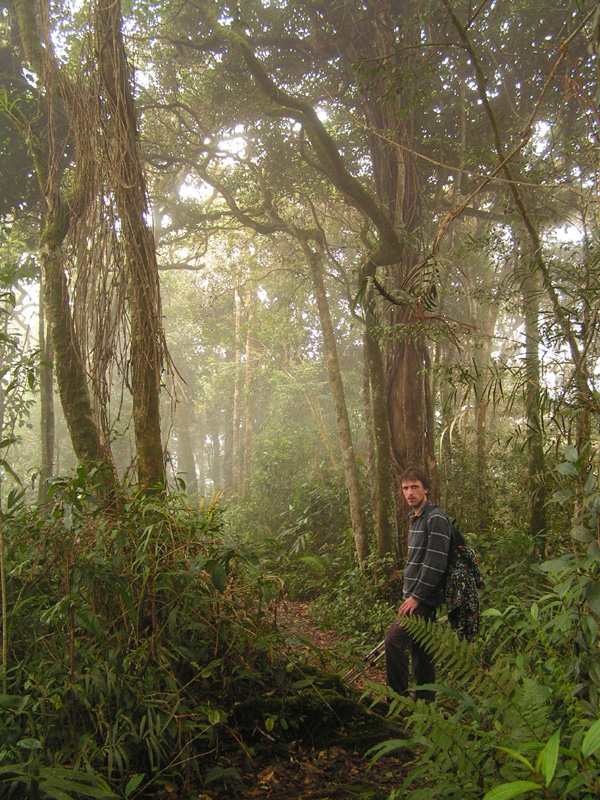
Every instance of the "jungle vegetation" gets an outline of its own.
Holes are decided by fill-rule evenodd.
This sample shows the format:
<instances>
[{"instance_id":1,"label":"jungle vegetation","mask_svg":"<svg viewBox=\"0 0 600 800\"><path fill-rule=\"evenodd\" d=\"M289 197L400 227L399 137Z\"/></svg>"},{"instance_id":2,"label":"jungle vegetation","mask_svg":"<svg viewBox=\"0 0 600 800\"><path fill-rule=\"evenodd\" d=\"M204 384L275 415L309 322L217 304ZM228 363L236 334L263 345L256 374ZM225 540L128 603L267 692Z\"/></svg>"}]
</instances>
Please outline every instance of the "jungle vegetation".
<instances>
[{"instance_id":1,"label":"jungle vegetation","mask_svg":"<svg viewBox=\"0 0 600 800\"><path fill-rule=\"evenodd\" d=\"M373 647L393 617L398 595L397 569L405 553L405 509L398 495L398 477L409 464L428 469L434 497L459 524L480 557L486 578L480 640L469 646L440 625L415 630L438 652L438 700L430 705L392 696L389 717L401 721L403 734L377 743L364 765L397 751L410 753L410 767L392 796L416 798L596 798L600 790L600 488L600 315L599 147L600 143L600 4L594 0L130 0L0 0L0 583L2 630L0 661L0 796L144 797L174 783L185 797L215 782L244 795L241 779L226 757L236 747L247 754L307 733L307 717L331 713L339 723L351 702L342 684L312 672L291 656L273 610L281 596L311 601L316 616L347 638L349 663ZM386 695L385 687L372 686L363 705Z\"/></svg>"}]
</instances>

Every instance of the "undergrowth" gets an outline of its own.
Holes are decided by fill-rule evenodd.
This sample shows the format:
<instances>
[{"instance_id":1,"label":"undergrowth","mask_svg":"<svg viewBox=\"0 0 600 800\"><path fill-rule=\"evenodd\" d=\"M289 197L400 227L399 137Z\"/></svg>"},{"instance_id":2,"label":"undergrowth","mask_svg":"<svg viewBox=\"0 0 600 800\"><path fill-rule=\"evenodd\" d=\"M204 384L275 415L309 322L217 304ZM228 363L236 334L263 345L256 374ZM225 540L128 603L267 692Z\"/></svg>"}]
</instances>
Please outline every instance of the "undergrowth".
<instances>
[{"instance_id":1,"label":"undergrowth","mask_svg":"<svg viewBox=\"0 0 600 800\"><path fill-rule=\"evenodd\" d=\"M88 491L90 475L81 470L73 481L55 481L46 517L22 505L16 492L10 496L3 513L4 568L3 573L7 640L3 655L0 711L0 797L5 777L14 792L19 770L34 771L37 789L53 797L51 779L59 780L61 764L104 775L112 786L133 795L164 781L200 785L208 767L226 747L244 747L230 721L234 704L287 681L286 661L278 656L279 641L262 614L273 584L253 554L223 534L221 513L217 503L191 510L181 495L149 497L122 496L110 510ZM26 774L22 781L27 794L32 784Z\"/></svg>"},{"instance_id":2,"label":"undergrowth","mask_svg":"<svg viewBox=\"0 0 600 800\"><path fill-rule=\"evenodd\" d=\"M392 797L425 800L435 797L498 800L520 796L590 800L600 794L599 643L598 554L578 557L572 554L542 564L538 571L546 580L535 601L512 595L503 609L487 609L480 642L475 646L459 641L449 627L410 618L404 621L414 635L433 651L441 683L434 686L438 696L432 705L395 695L384 687L369 686L369 696L386 695L391 701L391 716L402 712L407 726L407 738L382 744L372 752L375 759L399 748L414 751L410 774Z\"/></svg>"},{"instance_id":3,"label":"undergrowth","mask_svg":"<svg viewBox=\"0 0 600 800\"><path fill-rule=\"evenodd\" d=\"M407 739L387 741L373 750L374 760L398 748L413 750L414 757L408 777L392 796L420 800L436 797L455 798L510 798L526 792L538 792L542 797L590 800L600 792L600 726L595 686L586 686L585 699L577 695L582 675L571 673L570 680L557 656L553 614L550 605L537 618L538 624L530 625L523 614L518 624L521 647L518 653L504 653L500 647L487 662L482 652L498 634L514 634L515 614L498 615L488 628L484 643L476 648L458 640L450 629L415 619L406 620L414 635L434 651L439 673L444 675L444 683L435 685L438 699L432 704L391 695L390 690L369 686L370 695L385 694L391 697L393 715L401 712L406 715ZM541 627L546 634L542 640L536 637ZM594 709L589 701L590 695L594 695Z\"/></svg>"}]
</instances>

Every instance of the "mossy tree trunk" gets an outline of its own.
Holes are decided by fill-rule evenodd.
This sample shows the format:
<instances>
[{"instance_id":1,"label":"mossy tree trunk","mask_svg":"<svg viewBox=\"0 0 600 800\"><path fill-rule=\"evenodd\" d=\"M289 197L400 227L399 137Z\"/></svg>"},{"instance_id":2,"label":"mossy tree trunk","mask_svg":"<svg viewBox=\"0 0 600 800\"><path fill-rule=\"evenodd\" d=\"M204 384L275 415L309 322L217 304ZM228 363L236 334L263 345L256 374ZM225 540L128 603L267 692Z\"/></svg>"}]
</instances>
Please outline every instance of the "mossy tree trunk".
<instances>
[{"instance_id":1,"label":"mossy tree trunk","mask_svg":"<svg viewBox=\"0 0 600 800\"><path fill-rule=\"evenodd\" d=\"M45 211L39 249L43 288L43 299L54 355L55 374L61 403L75 454L80 461L101 461L112 463L109 452L105 449L93 414L84 362L74 325L65 270L65 258L64 245L72 218L69 205L65 199L61 187L61 166L53 161L50 153L63 152L64 143L51 141L55 131L51 125L42 133L36 134L29 122L20 112L17 105L13 104L4 110L27 143L45 206ZM47 117L52 121L73 106L73 90L64 74L58 68L49 46L43 46L36 14L36 4L30 0L15 0L14 5L24 52L31 66L45 86L45 98L52 111ZM106 470L106 484L114 485L113 470ZM76 197L73 202L81 209L83 203L78 203Z\"/></svg>"},{"instance_id":2,"label":"mossy tree trunk","mask_svg":"<svg viewBox=\"0 0 600 800\"><path fill-rule=\"evenodd\" d=\"M385 268L389 288L419 293L420 232L422 224L421 178L411 151L417 148L416 117L420 110L415 99L416 82L401 79L418 73L416 58L421 35L421 18L413 1L376 0L372 13L362 18L359 25L346 31L346 59L350 58L349 68L355 70L357 87L361 100L361 109L369 128L368 140L378 203L394 226L400 243L396 257ZM425 342L414 337L412 313L400 305L390 310L389 321L401 334L390 338L383 353L386 397L392 465L396 479L408 465L417 465L428 470L435 490L437 470L434 452L430 390L428 374L429 354ZM402 32L397 31L397 15L400 11L403 15ZM366 64L383 64L379 69L369 68Z\"/></svg>"},{"instance_id":3,"label":"mossy tree trunk","mask_svg":"<svg viewBox=\"0 0 600 800\"><path fill-rule=\"evenodd\" d=\"M241 325L242 315L242 300L239 284L234 290L234 303L235 315L234 319L235 329L235 353L233 399L232 416L232 447L231 486L234 491L239 490L241 469L240 464L240 442L241 420L241 399L242 391L241 387L242 369L242 329Z\"/></svg>"},{"instance_id":4,"label":"mossy tree trunk","mask_svg":"<svg viewBox=\"0 0 600 800\"><path fill-rule=\"evenodd\" d=\"M164 485L165 474L159 410L160 376L163 360L163 337L160 313L160 291L154 239L145 219L148 211L145 182L139 151L136 113L122 33L121 5L119 0L98 0L96 8L96 38L105 114L105 131L112 186L118 213L121 221L125 249L131 333L131 384L133 404L133 417L138 480L142 490Z\"/></svg>"},{"instance_id":5,"label":"mossy tree trunk","mask_svg":"<svg viewBox=\"0 0 600 800\"><path fill-rule=\"evenodd\" d=\"M252 466L252 453L254 418L255 409L254 398L256 343L254 334L255 316L255 296L252 284L249 284L246 298L248 315L248 323L246 339L245 386L245 403L243 449L243 465L242 478L243 496L249 499L251 492Z\"/></svg>"},{"instance_id":6,"label":"mossy tree trunk","mask_svg":"<svg viewBox=\"0 0 600 800\"><path fill-rule=\"evenodd\" d=\"M368 536L365 523L360 478L356 458L339 362L335 337L323 274L323 247L320 243L313 249L300 231L295 231L311 270L312 284L318 311L324 345L325 361L335 412L349 500L350 514L356 550L359 564L363 565L369 550Z\"/></svg>"},{"instance_id":7,"label":"mossy tree trunk","mask_svg":"<svg viewBox=\"0 0 600 800\"><path fill-rule=\"evenodd\" d=\"M367 367L372 423L374 435L375 457L373 489L373 515L375 539L378 556L382 557L394 553L394 539L391 515L393 494L393 487L389 428L385 400L385 379L380 348L371 334L368 317L363 340L363 351Z\"/></svg>"},{"instance_id":8,"label":"mossy tree trunk","mask_svg":"<svg viewBox=\"0 0 600 800\"><path fill-rule=\"evenodd\" d=\"M545 458L543 446L543 435L541 403L539 311L541 289L539 277L534 267L527 263L522 268L520 277L525 323L525 356L524 360L525 382L525 413L527 426L528 476L529 513L529 533L533 540L535 549L541 557L546 553L546 507L547 495Z\"/></svg>"},{"instance_id":9,"label":"mossy tree trunk","mask_svg":"<svg viewBox=\"0 0 600 800\"><path fill-rule=\"evenodd\" d=\"M82 356L75 330L69 300L67 280L63 265L62 243L66 233L60 220L61 212L51 208L46 217L46 224L41 240L39 252L43 276L43 295L54 354L54 367L59 394L74 451L80 461L108 461L94 418Z\"/></svg>"},{"instance_id":10,"label":"mossy tree trunk","mask_svg":"<svg viewBox=\"0 0 600 800\"><path fill-rule=\"evenodd\" d=\"M53 476L54 459L55 425L53 379L53 354L51 338L47 329L44 309L42 276L40 275L42 286L39 305L39 328L40 372L39 378L40 392L40 425L41 459L38 492L38 505L45 505L49 479Z\"/></svg>"}]
</instances>

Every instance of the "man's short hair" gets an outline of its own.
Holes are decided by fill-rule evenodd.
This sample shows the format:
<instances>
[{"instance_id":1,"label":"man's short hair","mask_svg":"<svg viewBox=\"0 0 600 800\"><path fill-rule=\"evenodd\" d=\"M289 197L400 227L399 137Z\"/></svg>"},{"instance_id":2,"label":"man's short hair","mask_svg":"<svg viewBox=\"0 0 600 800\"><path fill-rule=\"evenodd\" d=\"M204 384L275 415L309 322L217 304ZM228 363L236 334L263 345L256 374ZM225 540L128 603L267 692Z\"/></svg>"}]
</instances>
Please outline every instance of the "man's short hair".
<instances>
[{"instance_id":1,"label":"man's short hair","mask_svg":"<svg viewBox=\"0 0 600 800\"><path fill-rule=\"evenodd\" d=\"M404 471L400 477L400 484L411 481L420 481L426 490L430 489L430 484L429 479L425 471L417 467L409 467Z\"/></svg>"}]
</instances>

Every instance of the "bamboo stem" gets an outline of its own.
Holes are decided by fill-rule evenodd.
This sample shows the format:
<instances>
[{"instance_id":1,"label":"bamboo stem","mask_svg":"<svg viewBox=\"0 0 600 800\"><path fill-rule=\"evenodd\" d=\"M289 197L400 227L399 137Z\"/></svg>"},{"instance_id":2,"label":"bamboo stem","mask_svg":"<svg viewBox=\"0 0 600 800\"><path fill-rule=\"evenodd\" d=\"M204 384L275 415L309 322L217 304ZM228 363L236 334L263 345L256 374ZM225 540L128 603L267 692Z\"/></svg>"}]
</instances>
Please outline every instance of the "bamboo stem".
<instances>
[{"instance_id":1,"label":"bamboo stem","mask_svg":"<svg viewBox=\"0 0 600 800\"><path fill-rule=\"evenodd\" d=\"M7 604L5 574L4 549L3 520L1 508L0 510L0 585L2 613L2 688L3 694L7 695L7 674L8 636L7 613Z\"/></svg>"}]
</instances>

